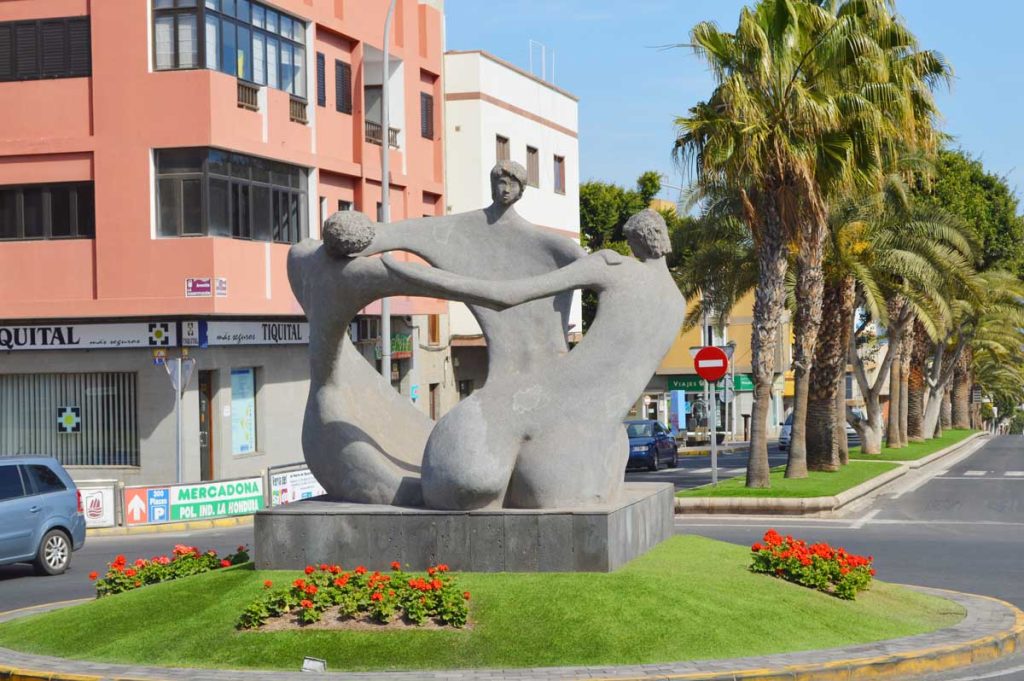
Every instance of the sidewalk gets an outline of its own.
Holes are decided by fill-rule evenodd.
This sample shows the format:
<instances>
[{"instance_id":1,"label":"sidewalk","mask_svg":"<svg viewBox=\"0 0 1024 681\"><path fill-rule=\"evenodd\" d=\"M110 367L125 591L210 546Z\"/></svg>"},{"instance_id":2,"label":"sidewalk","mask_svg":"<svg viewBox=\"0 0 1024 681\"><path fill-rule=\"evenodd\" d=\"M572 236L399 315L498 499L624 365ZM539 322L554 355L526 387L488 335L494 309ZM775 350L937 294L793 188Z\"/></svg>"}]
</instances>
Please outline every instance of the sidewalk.
<instances>
[{"instance_id":1,"label":"sidewalk","mask_svg":"<svg viewBox=\"0 0 1024 681\"><path fill-rule=\"evenodd\" d=\"M986 597L912 586L919 591L951 599L967 608L967 616L958 625L928 634L843 648L734 659L608 667L562 667L523 669L491 669L321 674L318 678L358 681L409 681L426 679L454 681L599 681L650 681L657 679L700 681L799 679L803 681L851 681L864 678L895 679L950 670L988 662L1018 653L1024 645L1024 613L1010 604ZM100 681L105 679L143 681L269 681L273 679L309 679L298 672L173 669L75 661L52 657L31 655L0 648L0 679L68 681ZM0 614L0 622L46 610L47 606Z\"/></svg>"}]
</instances>

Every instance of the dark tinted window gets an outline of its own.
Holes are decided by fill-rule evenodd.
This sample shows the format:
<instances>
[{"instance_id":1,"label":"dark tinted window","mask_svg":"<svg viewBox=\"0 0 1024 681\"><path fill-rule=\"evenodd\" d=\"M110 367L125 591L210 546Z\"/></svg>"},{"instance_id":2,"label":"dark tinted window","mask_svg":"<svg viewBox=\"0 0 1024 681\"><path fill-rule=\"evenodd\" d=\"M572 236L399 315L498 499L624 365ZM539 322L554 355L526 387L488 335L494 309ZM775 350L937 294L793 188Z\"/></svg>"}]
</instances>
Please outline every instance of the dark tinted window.
<instances>
[{"instance_id":1,"label":"dark tinted window","mask_svg":"<svg viewBox=\"0 0 1024 681\"><path fill-rule=\"evenodd\" d=\"M635 423L630 423L626 424L628 437L651 437L653 434L653 425L649 422L639 422Z\"/></svg>"},{"instance_id":2,"label":"dark tinted window","mask_svg":"<svg viewBox=\"0 0 1024 681\"><path fill-rule=\"evenodd\" d=\"M27 465L23 467L27 475L29 483L33 489L34 493L41 494L62 491L66 490L66 486L56 473L46 465L35 464L33 465Z\"/></svg>"},{"instance_id":3,"label":"dark tinted window","mask_svg":"<svg viewBox=\"0 0 1024 681\"><path fill-rule=\"evenodd\" d=\"M18 497L23 495L23 489L18 469L16 465L0 465L0 501Z\"/></svg>"},{"instance_id":4,"label":"dark tinted window","mask_svg":"<svg viewBox=\"0 0 1024 681\"><path fill-rule=\"evenodd\" d=\"M0 81L88 76L91 72L91 48L88 16L55 19L0 23Z\"/></svg>"}]
</instances>

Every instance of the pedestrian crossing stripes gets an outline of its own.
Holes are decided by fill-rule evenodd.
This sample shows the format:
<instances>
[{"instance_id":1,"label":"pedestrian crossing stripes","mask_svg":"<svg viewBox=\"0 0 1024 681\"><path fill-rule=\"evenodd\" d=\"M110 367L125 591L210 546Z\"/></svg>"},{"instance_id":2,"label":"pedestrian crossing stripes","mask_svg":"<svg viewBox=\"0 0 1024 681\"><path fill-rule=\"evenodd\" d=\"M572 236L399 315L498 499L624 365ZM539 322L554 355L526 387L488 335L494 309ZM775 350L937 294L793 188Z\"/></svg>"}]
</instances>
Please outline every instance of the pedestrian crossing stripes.
<instances>
[{"instance_id":1,"label":"pedestrian crossing stripes","mask_svg":"<svg viewBox=\"0 0 1024 681\"><path fill-rule=\"evenodd\" d=\"M992 479L1003 478L1024 479L1024 471L1003 471L969 470L958 474L954 473L950 474L952 472L948 471L942 471L936 475L936 477L948 479L974 479L983 478Z\"/></svg>"},{"instance_id":2,"label":"pedestrian crossing stripes","mask_svg":"<svg viewBox=\"0 0 1024 681\"><path fill-rule=\"evenodd\" d=\"M969 470L964 473L964 475L970 477L979 476L985 476L987 473L987 471Z\"/></svg>"}]
</instances>

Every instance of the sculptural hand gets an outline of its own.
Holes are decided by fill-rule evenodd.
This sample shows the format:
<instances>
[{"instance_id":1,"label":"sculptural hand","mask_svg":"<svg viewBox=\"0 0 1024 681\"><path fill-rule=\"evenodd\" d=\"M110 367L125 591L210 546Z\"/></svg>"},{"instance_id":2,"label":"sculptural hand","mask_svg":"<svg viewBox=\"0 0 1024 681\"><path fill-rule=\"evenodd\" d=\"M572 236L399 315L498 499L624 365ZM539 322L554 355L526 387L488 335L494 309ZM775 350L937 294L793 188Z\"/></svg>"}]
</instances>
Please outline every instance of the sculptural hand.
<instances>
[{"instance_id":1,"label":"sculptural hand","mask_svg":"<svg viewBox=\"0 0 1024 681\"><path fill-rule=\"evenodd\" d=\"M391 253L385 253L381 258L384 265L390 273L406 281L433 291L440 297L461 302L476 304L498 310L504 309L517 303L507 298L494 282L481 281L458 275L436 268L416 263L399 261Z\"/></svg>"}]
</instances>

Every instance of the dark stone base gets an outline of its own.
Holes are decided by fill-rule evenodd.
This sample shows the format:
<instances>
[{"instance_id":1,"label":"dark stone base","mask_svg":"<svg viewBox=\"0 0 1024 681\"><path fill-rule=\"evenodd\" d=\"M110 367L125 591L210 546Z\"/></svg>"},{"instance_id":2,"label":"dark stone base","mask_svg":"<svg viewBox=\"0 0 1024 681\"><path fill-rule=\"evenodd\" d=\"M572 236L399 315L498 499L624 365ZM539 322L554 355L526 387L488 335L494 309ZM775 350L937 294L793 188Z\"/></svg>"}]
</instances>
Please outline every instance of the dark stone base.
<instances>
[{"instance_id":1,"label":"dark stone base","mask_svg":"<svg viewBox=\"0 0 1024 681\"><path fill-rule=\"evenodd\" d=\"M445 511L333 502L318 498L258 512L255 518L255 561L257 569L300 569L309 564L339 564L347 568L363 565L371 570L389 570L391 561L400 561L405 569L418 570L443 562L453 570L481 572L611 572L673 535L674 486L668 483L628 483L618 504L580 509Z\"/></svg>"}]
</instances>

